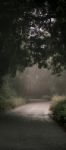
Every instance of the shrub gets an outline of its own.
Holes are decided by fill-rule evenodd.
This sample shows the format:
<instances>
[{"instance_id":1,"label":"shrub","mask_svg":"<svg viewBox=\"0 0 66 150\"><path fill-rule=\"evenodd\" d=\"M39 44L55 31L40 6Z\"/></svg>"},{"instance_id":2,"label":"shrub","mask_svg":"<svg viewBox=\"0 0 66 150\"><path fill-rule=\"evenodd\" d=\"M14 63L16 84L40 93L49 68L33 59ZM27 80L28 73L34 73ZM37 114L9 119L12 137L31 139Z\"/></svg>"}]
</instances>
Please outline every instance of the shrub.
<instances>
[{"instance_id":1,"label":"shrub","mask_svg":"<svg viewBox=\"0 0 66 150\"><path fill-rule=\"evenodd\" d=\"M16 92L15 91L14 87L13 86L13 82L11 77L9 76L5 76L3 80L3 84L1 89L0 90L0 111L2 111L12 108L19 106L25 103L27 101L23 98L18 96Z\"/></svg>"},{"instance_id":2,"label":"shrub","mask_svg":"<svg viewBox=\"0 0 66 150\"><path fill-rule=\"evenodd\" d=\"M54 95L51 100L51 103L50 110L53 110L57 104L57 103L65 100L66 98L66 96L63 95L63 96L58 95Z\"/></svg>"},{"instance_id":3,"label":"shrub","mask_svg":"<svg viewBox=\"0 0 66 150\"><path fill-rule=\"evenodd\" d=\"M66 129L66 100L64 100L59 102L58 102L55 106L52 111L53 117L56 121L64 125Z\"/></svg>"},{"instance_id":4,"label":"shrub","mask_svg":"<svg viewBox=\"0 0 66 150\"><path fill-rule=\"evenodd\" d=\"M17 97L13 97L12 99L4 99L6 98L2 99L1 97L0 102L0 111L3 111L13 108L23 105L27 102L26 101L25 99L20 97L21 98Z\"/></svg>"}]
</instances>

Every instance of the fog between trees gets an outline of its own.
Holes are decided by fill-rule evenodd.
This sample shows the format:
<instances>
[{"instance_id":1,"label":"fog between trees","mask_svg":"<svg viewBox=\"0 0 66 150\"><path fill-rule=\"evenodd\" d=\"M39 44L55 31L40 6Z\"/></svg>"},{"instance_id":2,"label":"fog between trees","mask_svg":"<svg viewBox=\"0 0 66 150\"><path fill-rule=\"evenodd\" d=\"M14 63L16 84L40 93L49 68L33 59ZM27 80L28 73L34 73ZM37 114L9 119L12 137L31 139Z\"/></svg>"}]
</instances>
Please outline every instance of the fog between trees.
<instances>
[{"instance_id":1,"label":"fog between trees","mask_svg":"<svg viewBox=\"0 0 66 150\"><path fill-rule=\"evenodd\" d=\"M30 67L26 68L24 72L22 73L17 71L16 76L13 81L13 84L15 89L18 94L18 95L23 96L29 98L43 98L44 96L48 96L57 95L55 94L60 95L66 95L66 72L64 72L61 74L62 75L58 77L57 75L53 75L52 76L51 71L48 70L43 68L41 69L38 68L37 65L32 66L34 67Z\"/></svg>"}]
</instances>

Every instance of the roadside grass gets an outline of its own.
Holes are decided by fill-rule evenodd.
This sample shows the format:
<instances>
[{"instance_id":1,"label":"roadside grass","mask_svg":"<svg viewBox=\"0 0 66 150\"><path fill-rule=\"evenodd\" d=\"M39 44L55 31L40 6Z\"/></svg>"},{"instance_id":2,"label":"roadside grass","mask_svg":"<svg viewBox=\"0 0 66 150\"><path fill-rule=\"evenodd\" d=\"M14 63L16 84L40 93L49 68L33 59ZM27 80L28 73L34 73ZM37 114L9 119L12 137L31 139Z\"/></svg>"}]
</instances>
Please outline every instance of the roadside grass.
<instances>
[{"instance_id":1,"label":"roadside grass","mask_svg":"<svg viewBox=\"0 0 66 150\"><path fill-rule=\"evenodd\" d=\"M13 97L9 99L7 99L3 98L5 99L0 99L0 112L3 111L11 109L25 104L26 103L26 99L19 97Z\"/></svg>"}]
</instances>

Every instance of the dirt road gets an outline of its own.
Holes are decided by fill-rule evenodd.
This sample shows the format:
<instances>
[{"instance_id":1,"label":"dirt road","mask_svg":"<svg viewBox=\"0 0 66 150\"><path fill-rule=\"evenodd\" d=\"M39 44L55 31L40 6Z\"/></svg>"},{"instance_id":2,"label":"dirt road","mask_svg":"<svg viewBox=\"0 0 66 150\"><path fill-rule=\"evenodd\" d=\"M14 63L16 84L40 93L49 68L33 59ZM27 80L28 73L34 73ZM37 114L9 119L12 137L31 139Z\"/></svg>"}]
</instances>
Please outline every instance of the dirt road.
<instances>
[{"instance_id":1,"label":"dirt road","mask_svg":"<svg viewBox=\"0 0 66 150\"><path fill-rule=\"evenodd\" d=\"M41 119L39 120L43 119L43 120L47 118L49 119L48 115L50 112L49 108L50 106L50 102L32 102L34 103L29 103L23 106L17 108L11 111L11 113L12 113L25 117L33 119Z\"/></svg>"},{"instance_id":2,"label":"dirt road","mask_svg":"<svg viewBox=\"0 0 66 150\"><path fill-rule=\"evenodd\" d=\"M38 103L38 102L36 103L31 103L15 109L11 111L7 114L1 114L0 117L0 150L66 150L66 134L61 127L58 126L55 122L50 119L48 115L49 111L48 109L49 109L50 104L47 102L42 103L44 102Z\"/></svg>"}]
</instances>

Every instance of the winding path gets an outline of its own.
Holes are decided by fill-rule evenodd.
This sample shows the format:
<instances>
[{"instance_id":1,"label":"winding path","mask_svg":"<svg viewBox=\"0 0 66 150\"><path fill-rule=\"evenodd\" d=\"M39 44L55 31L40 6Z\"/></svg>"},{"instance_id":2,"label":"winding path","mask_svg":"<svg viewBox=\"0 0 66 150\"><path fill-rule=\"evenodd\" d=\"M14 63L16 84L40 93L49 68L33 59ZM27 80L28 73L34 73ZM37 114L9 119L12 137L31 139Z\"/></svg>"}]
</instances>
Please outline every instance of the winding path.
<instances>
[{"instance_id":1,"label":"winding path","mask_svg":"<svg viewBox=\"0 0 66 150\"><path fill-rule=\"evenodd\" d=\"M35 103L30 103L23 106L10 111L11 112L6 113L5 115L3 114L0 115L0 150L66 150L66 134L62 128L57 125L54 121L50 119L48 114L50 113L49 111L50 103L48 102L37 102Z\"/></svg>"},{"instance_id":2,"label":"winding path","mask_svg":"<svg viewBox=\"0 0 66 150\"><path fill-rule=\"evenodd\" d=\"M17 114L19 117L19 115L25 117L30 118L34 120L34 119L38 119L41 120L42 118L42 120L46 119L50 119L49 118L48 114L50 113L49 109L50 105L50 102L31 102L33 103L29 103L25 105L24 105L13 110L11 110L11 113Z\"/></svg>"}]
</instances>

